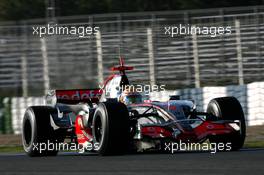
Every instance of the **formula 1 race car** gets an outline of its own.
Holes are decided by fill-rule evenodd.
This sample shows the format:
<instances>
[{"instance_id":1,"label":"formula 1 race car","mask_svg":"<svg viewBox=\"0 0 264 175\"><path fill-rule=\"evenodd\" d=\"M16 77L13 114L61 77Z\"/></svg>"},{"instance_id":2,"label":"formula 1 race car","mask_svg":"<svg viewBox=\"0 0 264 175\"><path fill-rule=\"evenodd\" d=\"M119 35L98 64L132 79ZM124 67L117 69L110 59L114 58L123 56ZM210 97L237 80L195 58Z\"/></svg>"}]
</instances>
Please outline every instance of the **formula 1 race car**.
<instances>
[{"instance_id":1,"label":"formula 1 race car","mask_svg":"<svg viewBox=\"0 0 264 175\"><path fill-rule=\"evenodd\" d=\"M179 96L171 96L167 102L155 101L147 99L141 94L133 90L129 89L130 85L127 77L125 71L134 69L124 65L124 61L120 58L120 65L112 68L113 71L118 71L118 73L112 75L107 79L102 87L98 89L68 90L50 90L46 97L46 106L32 106L28 107L24 115L22 127L22 141L25 152L30 156L49 156L56 155L59 149L55 145L65 143L67 139L68 142L85 148L89 151L98 153L101 155L111 155L122 154L135 151L135 152L152 150L164 152L166 144L170 142L177 143L181 142L188 143L202 143L209 140L209 143L218 143L229 144L229 150L239 150L244 144L246 130L244 114L241 106L237 99L233 97L224 97L212 99L208 105L206 113L197 111L195 103L191 100L180 100ZM50 146L51 142L54 146Z\"/></svg>"}]
</instances>

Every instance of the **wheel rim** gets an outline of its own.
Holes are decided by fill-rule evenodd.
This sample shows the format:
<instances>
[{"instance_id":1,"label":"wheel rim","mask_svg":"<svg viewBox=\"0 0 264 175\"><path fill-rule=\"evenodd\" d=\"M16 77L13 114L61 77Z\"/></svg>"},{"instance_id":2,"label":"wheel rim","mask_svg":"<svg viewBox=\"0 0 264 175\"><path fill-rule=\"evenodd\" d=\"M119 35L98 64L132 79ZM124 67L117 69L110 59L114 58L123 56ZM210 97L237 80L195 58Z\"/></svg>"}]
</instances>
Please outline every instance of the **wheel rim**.
<instances>
[{"instance_id":1,"label":"wheel rim","mask_svg":"<svg viewBox=\"0 0 264 175\"><path fill-rule=\"evenodd\" d=\"M100 116L96 116L95 125L94 126L95 136L94 134L95 140L96 142L100 143L100 140L101 142L103 132L102 125L101 117Z\"/></svg>"}]
</instances>

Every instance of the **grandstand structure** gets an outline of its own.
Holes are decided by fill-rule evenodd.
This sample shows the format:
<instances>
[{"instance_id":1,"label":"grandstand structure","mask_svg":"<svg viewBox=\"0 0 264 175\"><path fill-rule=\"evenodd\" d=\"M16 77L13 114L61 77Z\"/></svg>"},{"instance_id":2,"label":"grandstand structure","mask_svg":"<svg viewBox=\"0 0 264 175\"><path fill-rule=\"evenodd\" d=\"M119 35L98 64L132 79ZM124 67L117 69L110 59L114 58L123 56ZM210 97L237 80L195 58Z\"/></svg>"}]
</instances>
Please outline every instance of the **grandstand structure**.
<instances>
[{"instance_id":1,"label":"grandstand structure","mask_svg":"<svg viewBox=\"0 0 264 175\"><path fill-rule=\"evenodd\" d=\"M241 85L264 80L264 6L247 7L175 11L107 14L83 16L59 17L52 21L45 19L39 19L0 23L0 96L39 96L44 94L47 89L95 88L107 76L111 74L110 67L114 64L118 64L118 56L124 57L127 64L136 68L127 74L134 83L145 84L165 84L168 89L177 89L212 86ZM60 26L85 26L99 27L101 31L88 37L80 37L76 35L52 35L40 37L33 34L33 27L46 26L48 23ZM179 26L179 24L204 27L230 27L231 31L229 35L218 34L214 37L201 34L183 34L172 37L165 34L165 27L172 26Z\"/></svg>"}]
</instances>

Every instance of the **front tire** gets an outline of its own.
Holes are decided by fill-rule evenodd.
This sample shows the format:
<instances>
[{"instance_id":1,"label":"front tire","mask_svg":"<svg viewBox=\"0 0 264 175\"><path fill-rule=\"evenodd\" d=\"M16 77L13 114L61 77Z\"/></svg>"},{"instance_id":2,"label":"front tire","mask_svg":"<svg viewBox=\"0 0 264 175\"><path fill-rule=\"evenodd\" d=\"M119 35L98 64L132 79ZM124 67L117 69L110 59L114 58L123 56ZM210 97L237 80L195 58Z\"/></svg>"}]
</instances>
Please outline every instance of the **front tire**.
<instances>
[{"instance_id":1,"label":"front tire","mask_svg":"<svg viewBox=\"0 0 264 175\"><path fill-rule=\"evenodd\" d=\"M96 143L95 150L101 155L110 155L121 154L125 153L128 147L129 137L129 116L127 108L123 103L115 102L104 102L99 104L94 114L92 125L93 141L95 145Z\"/></svg>"},{"instance_id":2,"label":"front tire","mask_svg":"<svg viewBox=\"0 0 264 175\"><path fill-rule=\"evenodd\" d=\"M207 110L207 112L213 115L219 120L239 120L240 126L240 130L235 132L235 133L229 135L215 136L210 137L209 140L212 143L221 143L219 142L226 143L231 143L231 150L234 151L238 150L242 148L245 140L246 132L246 126L244 114L241 106L238 100L234 97L222 97L220 98L216 98L211 100L208 105Z\"/></svg>"}]
</instances>

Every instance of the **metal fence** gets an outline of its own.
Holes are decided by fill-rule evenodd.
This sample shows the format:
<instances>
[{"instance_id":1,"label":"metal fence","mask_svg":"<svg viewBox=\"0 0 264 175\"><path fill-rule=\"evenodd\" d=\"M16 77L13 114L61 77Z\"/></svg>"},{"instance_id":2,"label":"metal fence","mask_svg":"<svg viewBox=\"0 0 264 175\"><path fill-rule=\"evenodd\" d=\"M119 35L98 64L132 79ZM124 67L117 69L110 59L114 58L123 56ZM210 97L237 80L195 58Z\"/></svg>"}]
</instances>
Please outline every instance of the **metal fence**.
<instances>
[{"instance_id":1,"label":"metal fence","mask_svg":"<svg viewBox=\"0 0 264 175\"><path fill-rule=\"evenodd\" d=\"M96 26L100 27L100 33L86 38L81 38L75 35L56 35L41 37L33 34L33 27L47 25L47 19L41 19L13 22L0 23L0 96L34 96L43 95L44 91L48 89L81 88L96 87L100 81L111 73L109 69L113 64L118 64L119 51L128 65L135 66L135 70L128 74L133 82L143 84L166 84L168 88L182 88L227 85L245 84L256 81L264 81L264 6L253 6L255 7L215 9L183 11L154 12L96 15L57 18L54 22L61 26ZM231 27L231 35L217 35L213 38L209 35L183 34L172 37L166 34L165 27L176 26L180 24L194 26L216 26Z\"/></svg>"}]
</instances>

